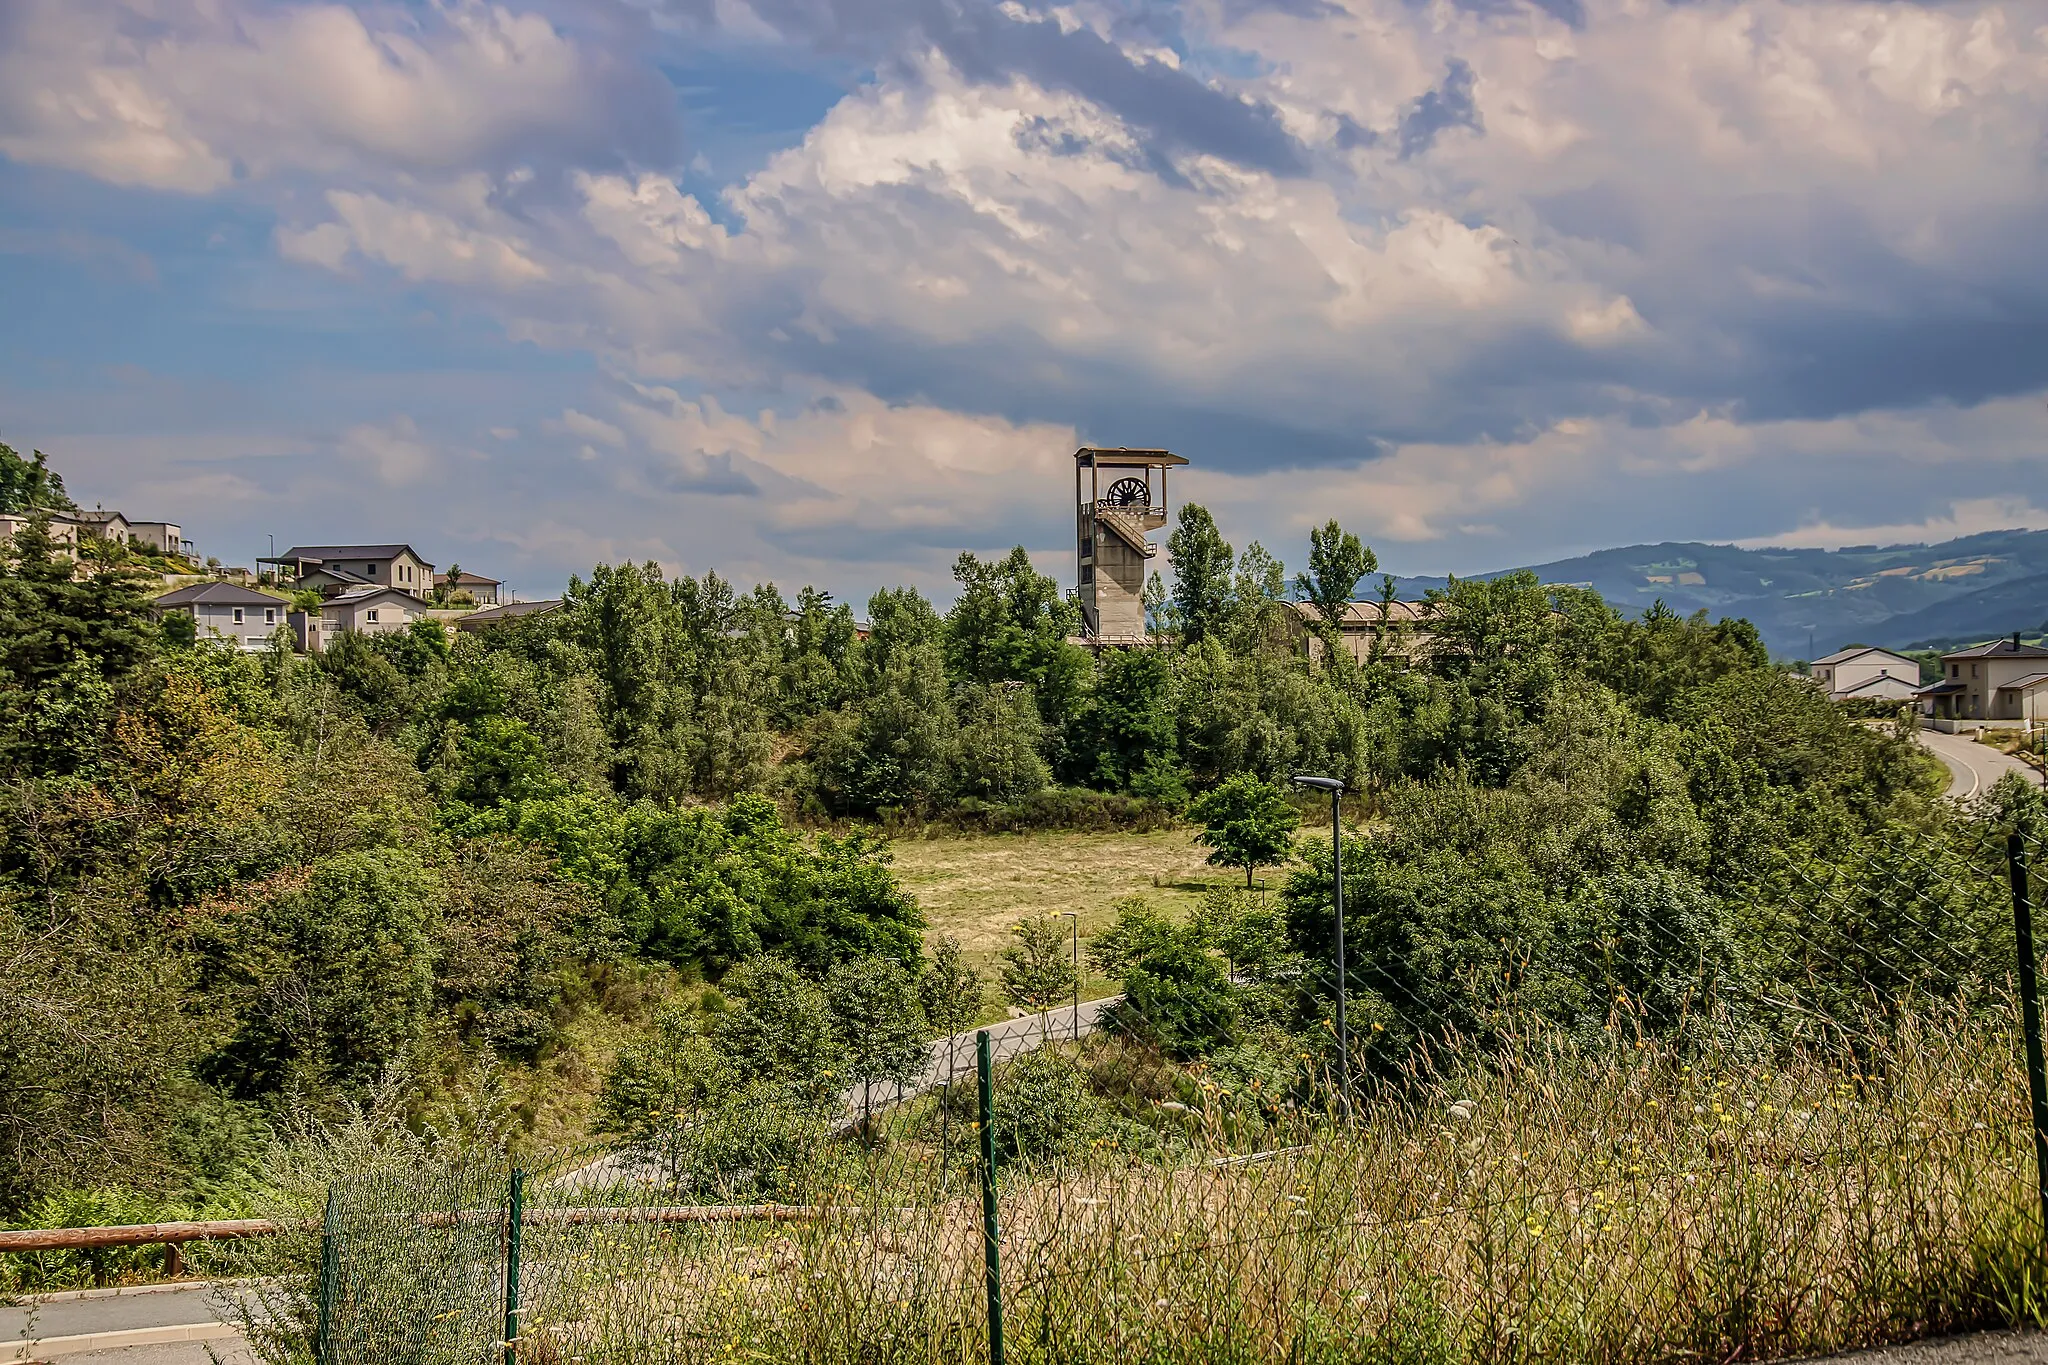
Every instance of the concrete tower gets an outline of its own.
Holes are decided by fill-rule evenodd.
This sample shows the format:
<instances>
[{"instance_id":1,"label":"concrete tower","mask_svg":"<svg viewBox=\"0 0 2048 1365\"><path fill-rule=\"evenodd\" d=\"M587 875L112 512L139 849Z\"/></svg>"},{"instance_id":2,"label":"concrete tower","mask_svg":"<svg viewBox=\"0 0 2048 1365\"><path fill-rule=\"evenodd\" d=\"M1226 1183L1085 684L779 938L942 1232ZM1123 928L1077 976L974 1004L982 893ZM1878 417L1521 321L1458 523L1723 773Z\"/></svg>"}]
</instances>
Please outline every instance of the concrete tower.
<instances>
[{"instance_id":1,"label":"concrete tower","mask_svg":"<svg viewBox=\"0 0 2048 1365\"><path fill-rule=\"evenodd\" d=\"M1164 450L1082 448L1075 453L1077 481L1077 554L1079 593L1084 634L1107 643L1143 643L1147 638L1142 595L1151 560L1159 551L1145 533L1163 527L1167 519L1165 481L1167 468L1188 463L1185 459Z\"/></svg>"}]
</instances>

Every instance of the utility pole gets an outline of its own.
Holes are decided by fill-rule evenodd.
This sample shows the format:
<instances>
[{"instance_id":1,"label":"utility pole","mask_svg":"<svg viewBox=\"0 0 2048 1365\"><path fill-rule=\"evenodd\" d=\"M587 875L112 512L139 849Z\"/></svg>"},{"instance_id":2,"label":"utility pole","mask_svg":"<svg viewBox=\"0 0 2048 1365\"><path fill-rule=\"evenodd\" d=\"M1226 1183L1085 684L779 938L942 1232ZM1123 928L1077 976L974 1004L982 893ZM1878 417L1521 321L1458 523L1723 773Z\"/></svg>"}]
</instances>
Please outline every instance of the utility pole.
<instances>
[{"instance_id":1,"label":"utility pole","mask_svg":"<svg viewBox=\"0 0 2048 1365\"><path fill-rule=\"evenodd\" d=\"M1081 984L1079 940L1078 929L1078 912L1070 912L1061 913L1073 922L1073 965L1074 971L1073 1010L1071 1032L1072 1041L1078 1044L1078 1030Z\"/></svg>"}]
</instances>

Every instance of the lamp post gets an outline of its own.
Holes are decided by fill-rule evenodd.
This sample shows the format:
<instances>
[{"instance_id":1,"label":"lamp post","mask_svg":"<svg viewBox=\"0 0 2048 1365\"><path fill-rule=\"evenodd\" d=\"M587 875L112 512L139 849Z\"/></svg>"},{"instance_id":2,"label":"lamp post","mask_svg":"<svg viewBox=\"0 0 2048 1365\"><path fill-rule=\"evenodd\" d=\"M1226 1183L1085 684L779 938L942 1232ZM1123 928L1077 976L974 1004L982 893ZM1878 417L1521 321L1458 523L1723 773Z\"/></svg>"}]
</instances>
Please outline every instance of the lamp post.
<instances>
[{"instance_id":1,"label":"lamp post","mask_svg":"<svg viewBox=\"0 0 2048 1365\"><path fill-rule=\"evenodd\" d=\"M1081 983L1078 926L1078 912L1061 912L1063 916L1069 918L1073 923L1073 966L1075 974L1071 1033L1072 1041L1078 1044L1078 1025Z\"/></svg>"},{"instance_id":2,"label":"lamp post","mask_svg":"<svg viewBox=\"0 0 2048 1365\"><path fill-rule=\"evenodd\" d=\"M1336 992L1335 1024L1339 1054L1338 1059L1340 1086L1344 1116L1348 1123L1353 1113L1352 1094L1349 1067L1349 1044L1346 1012L1347 998L1344 935L1344 915L1341 850L1340 798L1346 786L1341 779L1295 773L1290 780L1296 786L1328 792L1331 800L1333 879L1335 916Z\"/></svg>"}]
</instances>

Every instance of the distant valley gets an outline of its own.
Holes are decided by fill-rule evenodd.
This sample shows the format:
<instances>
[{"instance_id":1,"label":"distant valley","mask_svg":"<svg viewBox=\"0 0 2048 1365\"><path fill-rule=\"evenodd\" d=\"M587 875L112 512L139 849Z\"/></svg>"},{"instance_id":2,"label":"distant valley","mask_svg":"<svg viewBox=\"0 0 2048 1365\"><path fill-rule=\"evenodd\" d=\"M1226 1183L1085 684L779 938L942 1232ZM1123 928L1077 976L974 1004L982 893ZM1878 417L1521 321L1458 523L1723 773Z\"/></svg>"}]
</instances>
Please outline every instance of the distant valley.
<instances>
[{"instance_id":1,"label":"distant valley","mask_svg":"<svg viewBox=\"0 0 2048 1365\"><path fill-rule=\"evenodd\" d=\"M1775 658L1813 658L1853 642L1898 647L1982 640L2019 629L2033 635L2048 622L2048 531L2009 530L1982 533L1930 545L1853 546L1833 551L1684 543L1628 546L1530 567L1546 582L1588 585L1624 612L1640 612L1660 599L1681 615L1704 609L1712 617L1744 616L1756 624ZM1401 595L1409 598L1449 580L1406 576L1398 581Z\"/></svg>"}]
</instances>

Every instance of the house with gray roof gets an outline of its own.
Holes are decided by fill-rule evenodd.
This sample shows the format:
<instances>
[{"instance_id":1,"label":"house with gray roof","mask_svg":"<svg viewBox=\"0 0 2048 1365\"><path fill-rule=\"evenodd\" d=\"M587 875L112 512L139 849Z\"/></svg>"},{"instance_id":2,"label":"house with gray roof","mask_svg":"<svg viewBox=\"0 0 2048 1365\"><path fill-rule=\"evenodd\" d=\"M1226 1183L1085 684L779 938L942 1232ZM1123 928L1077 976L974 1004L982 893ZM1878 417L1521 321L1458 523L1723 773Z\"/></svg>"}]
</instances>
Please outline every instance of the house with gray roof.
<instances>
[{"instance_id":1,"label":"house with gray roof","mask_svg":"<svg viewBox=\"0 0 2048 1365\"><path fill-rule=\"evenodd\" d=\"M214 582L180 588L154 598L149 608L159 619L171 613L181 613L192 617L200 640L217 640L245 650L267 649L272 633L287 620L288 604L280 598L228 583Z\"/></svg>"},{"instance_id":2,"label":"house with gray roof","mask_svg":"<svg viewBox=\"0 0 2048 1365\"><path fill-rule=\"evenodd\" d=\"M295 585L315 587L325 595L344 591L356 586L369 585L397 590L423 600L432 594L435 568L407 544L376 544L368 545L321 545L295 546L281 553L258 561L272 566Z\"/></svg>"},{"instance_id":3,"label":"house with gray roof","mask_svg":"<svg viewBox=\"0 0 2048 1365\"><path fill-rule=\"evenodd\" d=\"M1912 701L1920 689L1920 667L1914 660L1881 647L1852 646L1811 662L1811 677L1835 701L1866 699L1905 702Z\"/></svg>"},{"instance_id":4,"label":"house with gray roof","mask_svg":"<svg viewBox=\"0 0 2048 1365\"><path fill-rule=\"evenodd\" d=\"M1979 728L2017 728L2048 720L2048 647L2022 643L2017 631L2011 637L1942 655L1943 678L1918 692L1926 722L1933 728L1951 732Z\"/></svg>"}]
</instances>

